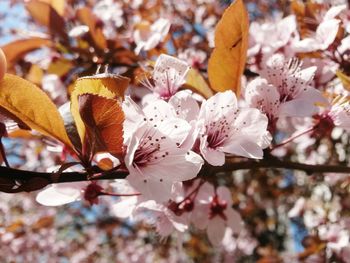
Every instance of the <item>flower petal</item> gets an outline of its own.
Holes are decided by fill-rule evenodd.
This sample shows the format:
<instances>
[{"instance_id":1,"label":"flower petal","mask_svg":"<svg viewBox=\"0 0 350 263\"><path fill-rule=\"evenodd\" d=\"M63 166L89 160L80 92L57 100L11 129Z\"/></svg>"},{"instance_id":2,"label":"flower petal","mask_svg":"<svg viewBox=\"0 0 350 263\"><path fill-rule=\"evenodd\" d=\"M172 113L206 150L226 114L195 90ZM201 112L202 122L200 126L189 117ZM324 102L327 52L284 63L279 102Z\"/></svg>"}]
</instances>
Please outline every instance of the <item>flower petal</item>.
<instances>
[{"instance_id":1,"label":"flower petal","mask_svg":"<svg viewBox=\"0 0 350 263\"><path fill-rule=\"evenodd\" d=\"M225 161L225 155L223 152L213 149L209 148L208 145L207 140L208 136L206 135L200 138L201 142L200 143L200 151L205 160L210 164L216 166L220 166L224 165Z\"/></svg>"},{"instance_id":2,"label":"flower petal","mask_svg":"<svg viewBox=\"0 0 350 263\"><path fill-rule=\"evenodd\" d=\"M133 174L130 174L126 179L128 180L132 187L139 191L142 195L143 198L157 201L158 202L165 202L169 200L171 196L172 184L173 183L169 180L161 180L157 178L151 176L147 177Z\"/></svg>"},{"instance_id":3,"label":"flower petal","mask_svg":"<svg viewBox=\"0 0 350 263\"><path fill-rule=\"evenodd\" d=\"M238 234L243 228L242 224L243 222L241 217L239 213L233 209L232 208L228 208L225 212L226 215L228 220L227 221L227 226L231 228L233 231L233 232Z\"/></svg>"},{"instance_id":4,"label":"flower petal","mask_svg":"<svg viewBox=\"0 0 350 263\"><path fill-rule=\"evenodd\" d=\"M59 185L54 184L43 190L39 192L37 196L36 197L36 201L41 204L47 206L58 206L70 203L81 199L81 195L82 189L86 184L87 183L63 183Z\"/></svg>"},{"instance_id":5,"label":"flower petal","mask_svg":"<svg viewBox=\"0 0 350 263\"><path fill-rule=\"evenodd\" d=\"M207 233L209 240L213 246L219 246L222 241L223 240L226 228L224 220L223 221L220 217L216 216L211 220L210 221L207 228Z\"/></svg>"}]
</instances>

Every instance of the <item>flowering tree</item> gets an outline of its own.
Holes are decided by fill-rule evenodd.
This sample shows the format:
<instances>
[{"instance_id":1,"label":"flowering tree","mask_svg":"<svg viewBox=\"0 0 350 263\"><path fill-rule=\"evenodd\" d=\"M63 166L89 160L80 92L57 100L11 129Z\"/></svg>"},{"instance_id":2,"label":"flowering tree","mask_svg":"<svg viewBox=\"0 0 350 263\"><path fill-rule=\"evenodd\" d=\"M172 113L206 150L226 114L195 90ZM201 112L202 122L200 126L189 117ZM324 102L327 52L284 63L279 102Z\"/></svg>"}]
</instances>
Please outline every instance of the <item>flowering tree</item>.
<instances>
[{"instance_id":1,"label":"flowering tree","mask_svg":"<svg viewBox=\"0 0 350 263\"><path fill-rule=\"evenodd\" d=\"M349 262L350 245L349 234L349 143L350 35L348 3L341 1L257 1L178 1L101 0L97 1L29 0L24 3L28 16L27 21L36 32L11 30L15 40L4 45L0 54L0 177L1 206L0 244L5 245L3 260L7 262L37 260L60 262L64 257L74 262L110 262L111 258L128 262ZM81 238L59 238L69 227L82 232Z\"/></svg>"}]
</instances>

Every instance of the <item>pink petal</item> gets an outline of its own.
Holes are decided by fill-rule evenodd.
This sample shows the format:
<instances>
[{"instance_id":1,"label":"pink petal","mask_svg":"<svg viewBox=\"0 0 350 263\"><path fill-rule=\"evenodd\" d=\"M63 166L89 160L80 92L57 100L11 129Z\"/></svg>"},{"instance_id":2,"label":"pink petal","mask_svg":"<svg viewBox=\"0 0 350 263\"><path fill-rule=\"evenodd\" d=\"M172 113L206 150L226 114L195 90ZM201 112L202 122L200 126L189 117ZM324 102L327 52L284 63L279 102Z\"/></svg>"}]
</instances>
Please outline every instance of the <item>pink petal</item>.
<instances>
[{"instance_id":1,"label":"pink petal","mask_svg":"<svg viewBox=\"0 0 350 263\"><path fill-rule=\"evenodd\" d=\"M233 231L233 232L238 234L243 228L242 222L243 223L241 216L240 215L240 214L231 208L227 208L225 212L226 215L228 220L227 221L227 226L231 228Z\"/></svg>"},{"instance_id":2,"label":"pink petal","mask_svg":"<svg viewBox=\"0 0 350 263\"><path fill-rule=\"evenodd\" d=\"M224 200L227 202L228 207L232 205L232 195L231 191L226 187L224 186L220 186L216 189L216 193L218 194L219 199Z\"/></svg>"},{"instance_id":3,"label":"pink petal","mask_svg":"<svg viewBox=\"0 0 350 263\"><path fill-rule=\"evenodd\" d=\"M155 123L166 120L169 118L175 118L176 116L174 112L173 111L173 107L163 100L159 99L155 101L154 101L143 108L143 112L148 121L152 123Z\"/></svg>"},{"instance_id":4,"label":"pink petal","mask_svg":"<svg viewBox=\"0 0 350 263\"><path fill-rule=\"evenodd\" d=\"M279 106L280 102L280 96L276 88L272 85L268 84L266 79L257 78L249 83L245 92L245 98L249 106L259 109L264 113L265 113L272 118L278 117Z\"/></svg>"},{"instance_id":5,"label":"pink petal","mask_svg":"<svg viewBox=\"0 0 350 263\"><path fill-rule=\"evenodd\" d=\"M138 197L136 196L132 196L128 197L123 197L118 200L117 203L113 204L112 206L112 210L117 217L122 218L127 218L131 216L138 202Z\"/></svg>"},{"instance_id":6,"label":"pink petal","mask_svg":"<svg viewBox=\"0 0 350 263\"><path fill-rule=\"evenodd\" d=\"M261 147L256 143L252 141L255 139L246 137L247 136L239 135L241 136L236 136L236 138L235 139L230 141L230 143L226 144L222 149L224 152L232 154L249 158L262 159L263 157L263 151Z\"/></svg>"},{"instance_id":7,"label":"pink petal","mask_svg":"<svg viewBox=\"0 0 350 263\"><path fill-rule=\"evenodd\" d=\"M216 166L220 166L224 165L225 161L225 155L223 152L209 148L207 145L207 135L203 136L205 137L201 137L200 147L200 151L206 161L210 164Z\"/></svg>"},{"instance_id":8,"label":"pink petal","mask_svg":"<svg viewBox=\"0 0 350 263\"><path fill-rule=\"evenodd\" d=\"M133 174L131 174L126 178L132 186L134 188L139 191L142 195L142 197L146 199L155 200L158 202L165 202L169 200L171 196L172 182L169 180L161 180L154 177L150 176L147 177Z\"/></svg>"},{"instance_id":9,"label":"pink petal","mask_svg":"<svg viewBox=\"0 0 350 263\"><path fill-rule=\"evenodd\" d=\"M338 32L340 20L336 19L332 19L323 22L319 25L316 31L316 38L321 47L320 49L324 50L328 48L334 41Z\"/></svg>"},{"instance_id":10,"label":"pink petal","mask_svg":"<svg viewBox=\"0 0 350 263\"><path fill-rule=\"evenodd\" d=\"M223 240L226 228L226 226L224 220L217 216L210 220L210 221L207 228L207 233L209 240L213 246L219 246L222 241Z\"/></svg>"},{"instance_id":11,"label":"pink petal","mask_svg":"<svg viewBox=\"0 0 350 263\"><path fill-rule=\"evenodd\" d=\"M150 165L142 170L145 170L145 174L149 174L153 177L158 178L156 179L170 180L173 182L186 181L195 178L199 172L203 164L203 159L197 154L191 151L187 153L176 155L170 155L164 158L164 160L160 162L155 165Z\"/></svg>"},{"instance_id":12,"label":"pink petal","mask_svg":"<svg viewBox=\"0 0 350 263\"><path fill-rule=\"evenodd\" d=\"M331 7L326 13L323 18L324 21L332 19L339 15L342 11L346 10L347 6L345 4L343 5L339 5Z\"/></svg>"},{"instance_id":13,"label":"pink petal","mask_svg":"<svg viewBox=\"0 0 350 263\"><path fill-rule=\"evenodd\" d=\"M169 104L173 106L175 112L178 117L184 119L189 122L196 119L199 113L199 106L197 102L192 96L192 94L185 90L184 91L180 91L170 98L169 103Z\"/></svg>"}]
</instances>

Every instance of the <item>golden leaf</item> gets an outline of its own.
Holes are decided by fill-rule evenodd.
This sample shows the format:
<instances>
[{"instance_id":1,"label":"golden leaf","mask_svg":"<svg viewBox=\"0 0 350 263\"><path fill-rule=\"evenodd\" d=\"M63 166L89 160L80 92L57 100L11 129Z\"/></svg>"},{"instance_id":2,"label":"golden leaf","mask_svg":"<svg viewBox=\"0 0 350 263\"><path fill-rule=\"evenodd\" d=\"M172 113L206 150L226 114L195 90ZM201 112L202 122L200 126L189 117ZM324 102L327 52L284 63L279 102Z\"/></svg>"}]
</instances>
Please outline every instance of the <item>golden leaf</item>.
<instances>
[{"instance_id":1,"label":"golden leaf","mask_svg":"<svg viewBox=\"0 0 350 263\"><path fill-rule=\"evenodd\" d=\"M234 90L238 96L240 88L241 76L243 73L245 66L248 44L248 37L249 23L248 14L242 0L237 0L226 9L222 17L216 26L215 35L215 47L210 57L208 64L208 75L211 87L216 91Z\"/></svg>"},{"instance_id":2,"label":"golden leaf","mask_svg":"<svg viewBox=\"0 0 350 263\"><path fill-rule=\"evenodd\" d=\"M67 135L62 118L54 104L44 92L32 83L19 77L10 74L6 74L4 79L0 81L0 108L3 108L15 116L31 128L47 136L55 138L70 147L71 147L71 143Z\"/></svg>"},{"instance_id":3,"label":"golden leaf","mask_svg":"<svg viewBox=\"0 0 350 263\"><path fill-rule=\"evenodd\" d=\"M124 93L127 88L129 84L130 79L122 76L110 74L100 74L95 76L79 78L75 83L75 87L71 95L71 111L82 143L84 143L85 133L85 127L84 123L81 118L79 110L79 103L78 99L79 95L86 94L91 94L98 95L103 97L112 99L117 98L124 98Z\"/></svg>"},{"instance_id":4,"label":"golden leaf","mask_svg":"<svg viewBox=\"0 0 350 263\"><path fill-rule=\"evenodd\" d=\"M198 70L192 69L190 69L187 74L186 83L184 84L185 88L187 88L201 95L206 99L212 96L213 95L213 91L210 88L207 82L203 77Z\"/></svg>"}]
</instances>

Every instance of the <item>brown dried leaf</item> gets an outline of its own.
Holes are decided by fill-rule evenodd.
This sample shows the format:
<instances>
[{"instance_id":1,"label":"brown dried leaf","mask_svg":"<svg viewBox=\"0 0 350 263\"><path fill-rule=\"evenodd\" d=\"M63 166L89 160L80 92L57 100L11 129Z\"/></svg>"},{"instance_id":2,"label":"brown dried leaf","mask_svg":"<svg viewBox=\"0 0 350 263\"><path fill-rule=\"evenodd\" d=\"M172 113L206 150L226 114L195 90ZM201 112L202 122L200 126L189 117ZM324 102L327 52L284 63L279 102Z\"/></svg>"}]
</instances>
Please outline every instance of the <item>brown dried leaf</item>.
<instances>
[{"instance_id":1,"label":"brown dried leaf","mask_svg":"<svg viewBox=\"0 0 350 263\"><path fill-rule=\"evenodd\" d=\"M89 33L93 40L96 46L97 47L103 50L107 48L107 42L102 29L103 29L101 25L100 26L96 17L88 7L80 8L77 12L77 16L80 21L89 27Z\"/></svg>"},{"instance_id":2,"label":"brown dried leaf","mask_svg":"<svg viewBox=\"0 0 350 263\"><path fill-rule=\"evenodd\" d=\"M34 38L21 39L11 42L3 46L2 48L6 56L8 65L8 68L12 68L16 63L19 59L23 58L26 54L32 51L40 48L44 46L48 46L52 44L51 40L46 38L32 37Z\"/></svg>"},{"instance_id":3,"label":"brown dried leaf","mask_svg":"<svg viewBox=\"0 0 350 263\"><path fill-rule=\"evenodd\" d=\"M130 79L119 75L105 74L102 74L93 76L81 78L76 81L74 90L71 95L71 111L82 143L84 143L85 137L85 126L83 121L81 118L79 110L79 103L78 99L79 95L86 94L92 94L101 96L107 98L115 99L116 98L122 99L124 97L124 93L127 88L129 84Z\"/></svg>"},{"instance_id":4,"label":"brown dried leaf","mask_svg":"<svg viewBox=\"0 0 350 263\"><path fill-rule=\"evenodd\" d=\"M25 5L26 8L34 20L40 24L47 27L50 31L52 34L56 34L63 38L64 40L68 40L68 36L65 30L65 22L63 18L49 3L38 0L29 0Z\"/></svg>"},{"instance_id":5,"label":"brown dried leaf","mask_svg":"<svg viewBox=\"0 0 350 263\"><path fill-rule=\"evenodd\" d=\"M79 96L79 109L80 115L86 127L90 148L93 153L102 152L108 152L117 156L122 154L123 150L123 129L124 115L119 100L107 98L101 96L90 94L84 94Z\"/></svg>"}]
</instances>

